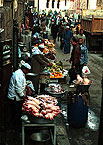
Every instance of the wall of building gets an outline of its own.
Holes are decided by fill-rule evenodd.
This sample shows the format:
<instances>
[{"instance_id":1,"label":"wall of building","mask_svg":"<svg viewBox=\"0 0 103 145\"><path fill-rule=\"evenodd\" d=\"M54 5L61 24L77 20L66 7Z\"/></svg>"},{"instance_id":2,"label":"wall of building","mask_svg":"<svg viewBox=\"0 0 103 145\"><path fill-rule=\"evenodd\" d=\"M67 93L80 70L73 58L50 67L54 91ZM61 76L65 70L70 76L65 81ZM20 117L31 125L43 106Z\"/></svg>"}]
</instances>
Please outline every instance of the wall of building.
<instances>
[{"instance_id":1,"label":"wall of building","mask_svg":"<svg viewBox=\"0 0 103 145\"><path fill-rule=\"evenodd\" d=\"M100 9L103 10L103 0L97 0L97 2L96 9Z\"/></svg>"},{"instance_id":2,"label":"wall of building","mask_svg":"<svg viewBox=\"0 0 103 145\"><path fill-rule=\"evenodd\" d=\"M18 33L19 31L18 35L20 38L20 32L21 24L23 23L24 15L24 6L23 2L22 2L19 0L18 3L18 7L17 16L17 20L19 28L19 29Z\"/></svg>"},{"instance_id":3,"label":"wall of building","mask_svg":"<svg viewBox=\"0 0 103 145\"><path fill-rule=\"evenodd\" d=\"M83 9L87 9L87 0L67 0L67 4L65 7L65 0L60 0L60 6L58 10L57 5L57 1L59 0L55 0L54 8L52 8L52 0L49 1L49 8L46 8L46 6L47 0L39 0L39 9L44 10L45 9L49 10L50 9L59 11L60 9L63 10L69 10L67 9L72 10L70 9L74 10L72 9L76 10ZM89 0L88 3L88 9L103 9L103 0ZM38 0L34 0L34 4L34 7L38 8ZM31 1L33 1L33 0L28 0L28 2Z\"/></svg>"},{"instance_id":4,"label":"wall of building","mask_svg":"<svg viewBox=\"0 0 103 145\"><path fill-rule=\"evenodd\" d=\"M83 9L87 9L87 0L74 0L74 9L76 10Z\"/></svg>"},{"instance_id":5,"label":"wall of building","mask_svg":"<svg viewBox=\"0 0 103 145\"><path fill-rule=\"evenodd\" d=\"M46 7L47 0L39 0L39 10L41 11L42 10L46 10L44 9L48 10L52 9L54 12L54 10L58 11L63 10L73 9L74 8L74 4L73 1L69 0L67 0L67 3L65 7L65 0L60 0L59 6L59 10L57 7L57 4L58 0L55 0L54 4L54 8L52 8L52 0L49 1L49 8ZM38 10L38 0L34 0L34 8L35 6Z\"/></svg>"},{"instance_id":6,"label":"wall of building","mask_svg":"<svg viewBox=\"0 0 103 145\"><path fill-rule=\"evenodd\" d=\"M21 24L23 23L24 9L24 0L14 0L12 4L12 2L4 2L4 6L1 8L0 9L0 10L3 14L3 20L2 18L4 31L2 34L2 36L1 40L12 39L13 35L13 19L17 21L19 27L17 28L19 28L18 35L20 38L20 32Z\"/></svg>"},{"instance_id":7,"label":"wall of building","mask_svg":"<svg viewBox=\"0 0 103 145\"><path fill-rule=\"evenodd\" d=\"M1 13L2 11L2 15L3 27L4 31L2 35L1 40L3 40L12 39L13 29L12 30L13 26L13 22L12 15L11 3L8 8L8 6L7 6L0 9Z\"/></svg>"}]
</instances>

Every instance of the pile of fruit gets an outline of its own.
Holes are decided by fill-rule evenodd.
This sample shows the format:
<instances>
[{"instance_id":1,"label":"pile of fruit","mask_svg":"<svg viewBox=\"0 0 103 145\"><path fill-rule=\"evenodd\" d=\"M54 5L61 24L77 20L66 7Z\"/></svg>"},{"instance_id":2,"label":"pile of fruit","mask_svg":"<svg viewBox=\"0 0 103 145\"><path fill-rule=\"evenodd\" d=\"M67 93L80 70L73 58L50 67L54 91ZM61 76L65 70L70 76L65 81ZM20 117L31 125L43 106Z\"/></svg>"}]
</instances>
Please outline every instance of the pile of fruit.
<instances>
[{"instance_id":1,"label":"pile of fruit","mask_svg":"<svg viewBox=\"0 0 103 145\"><path fill-rule=\"evenodd\" d=\"M56 62L56 64L53 64L47 67L47 68L50 72L50 78L62 78L63 76L62 72L63 74L63 64L60 60L59 62Z\"/></svg>"},{"instance_id":2,"label":"pile of fruit","mask_svg":"<svg viewBox=\"0 0 103 145\"><path fill-rule=\"evenodd\" d=\"M50 75L50 78L62 78L63 76L64 75L60 72L54 72L53 74L53 71Z\"/></svg>"},{"instance_id":3,"label":"pile of fruit","mask_svg":"<svg viewBox=\"0 0 103 145\"><path fill-rule=\"evenodd\" d=\"M45 45L49 47L50 48L51 46L51 48L56 46L47 39L45 39Z\"/></svg>"},{"instance_id":4,"label":"pile of fruit","mask_svg":"<svg viewBox=\"0 0 103 145\"><path fill-rule=\"evenodd\" d=\"M63 73L63 64L60 60L59 62L56 62L56 64L53 64L47 67L48 70L49 68L49 71L55 73L53 72L58 72L62 71Z\"/></svg>"}]
</instances>

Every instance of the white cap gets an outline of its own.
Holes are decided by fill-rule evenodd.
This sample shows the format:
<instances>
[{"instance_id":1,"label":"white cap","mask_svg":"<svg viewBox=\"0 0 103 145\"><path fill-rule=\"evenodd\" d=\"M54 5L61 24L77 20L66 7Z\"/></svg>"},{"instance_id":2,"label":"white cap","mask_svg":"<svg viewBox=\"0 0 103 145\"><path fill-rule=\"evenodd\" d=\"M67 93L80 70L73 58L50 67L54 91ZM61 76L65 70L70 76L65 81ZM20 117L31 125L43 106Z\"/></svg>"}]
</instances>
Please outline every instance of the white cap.
<instances>
[{"instance_id":1,"label":"white cap","mask_svg":"<svg viewBox=\"0 0 103 145\"><path fill-rule=\"evenodd\" d=\"M31 69L31 66L27 63L23 63L23 66L28 69Z\"/></svg>"},{"instance_id":2,"label":"white cap","mask_svg":"<svg viewBox=\"0 0 103 145\"><path fill-rule=\"evenodd\" d=\"M65 27L69 29L71 27L67 26Z\"/></svg>"},{"instance_id":3,"label":"white cap","mask_svg":"<svg viewBox=\"0 0 103 145\"><path fill-rule=\"evenodd\" d=\"M35 35L33 35L33 38L37 38L37 36Z\"/></svg>"}]
</instances>

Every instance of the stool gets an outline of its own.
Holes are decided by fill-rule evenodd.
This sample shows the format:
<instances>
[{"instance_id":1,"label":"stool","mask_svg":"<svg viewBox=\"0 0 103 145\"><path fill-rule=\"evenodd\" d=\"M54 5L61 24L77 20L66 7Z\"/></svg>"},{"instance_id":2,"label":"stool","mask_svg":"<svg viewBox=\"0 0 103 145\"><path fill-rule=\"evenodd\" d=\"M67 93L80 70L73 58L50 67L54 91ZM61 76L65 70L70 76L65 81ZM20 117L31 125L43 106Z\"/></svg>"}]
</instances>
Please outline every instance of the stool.
<instances>
[{"instance_id":1,"label":"stool","mask_svg":"<svg viewBox=\"0 0 103 145\"><path fill-rule=\"evenodd\" d=\"M26 123L22 122L22 145L25 145L25 135L24 131L25 127L38 127L36 126L41 127L53 127L54 129L54 138L51 131L51 136L53 145L56 145L56 125L54 123L50 124L49 123L47 124L31 123Z\"/></svg>"}]
</instances>

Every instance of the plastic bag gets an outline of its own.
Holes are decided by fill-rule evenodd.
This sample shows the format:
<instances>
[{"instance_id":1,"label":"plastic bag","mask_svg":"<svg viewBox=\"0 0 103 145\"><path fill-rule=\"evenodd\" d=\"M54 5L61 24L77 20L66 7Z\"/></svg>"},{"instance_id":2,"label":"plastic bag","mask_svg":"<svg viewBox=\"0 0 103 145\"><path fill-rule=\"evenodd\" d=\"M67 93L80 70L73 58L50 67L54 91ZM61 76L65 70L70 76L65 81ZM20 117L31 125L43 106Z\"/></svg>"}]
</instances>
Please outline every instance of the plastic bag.
<instances>
[{"instance_id":1,"label":"plastic bag","mask_svg":"<svg viewBox=\"0 0 103 145\"><path fill-rule=\"evenodd\" d=\"M86 75L91 73L90 70L87 66L83 66L82 71L82 73Z\"/></svg>"}]
</instances>

